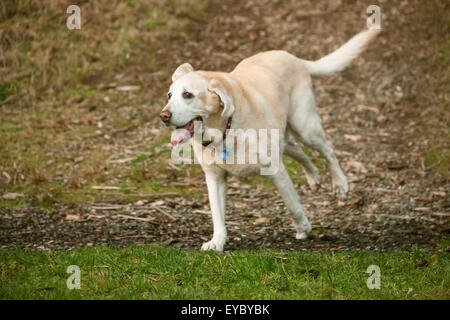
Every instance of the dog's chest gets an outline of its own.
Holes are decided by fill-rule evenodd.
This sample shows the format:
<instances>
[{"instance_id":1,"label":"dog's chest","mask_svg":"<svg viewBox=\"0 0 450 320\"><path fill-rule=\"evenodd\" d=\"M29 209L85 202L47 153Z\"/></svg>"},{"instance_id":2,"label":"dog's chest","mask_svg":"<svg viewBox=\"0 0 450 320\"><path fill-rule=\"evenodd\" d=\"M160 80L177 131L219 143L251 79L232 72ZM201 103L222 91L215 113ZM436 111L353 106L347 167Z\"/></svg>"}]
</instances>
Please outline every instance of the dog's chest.
<instances>
[{"instance_id":1,"label":"dog's chest","mask_svg":"<svg viewBox=\"0 0 450 320\"><path fill-rule=\"evenodd\" d=\"M226 148L222 146L218 147L208 147L206 148L195 142L192 143L192 144L196 161L203 167L209 167L207 168L215 167L220 168L228 172L229 174L242 177L254 175L259 173L262 166L259 162L259 157L256 153L252 158L248 149L248 144L242 145L236 145Z\"/></svg>"}]
</instances>

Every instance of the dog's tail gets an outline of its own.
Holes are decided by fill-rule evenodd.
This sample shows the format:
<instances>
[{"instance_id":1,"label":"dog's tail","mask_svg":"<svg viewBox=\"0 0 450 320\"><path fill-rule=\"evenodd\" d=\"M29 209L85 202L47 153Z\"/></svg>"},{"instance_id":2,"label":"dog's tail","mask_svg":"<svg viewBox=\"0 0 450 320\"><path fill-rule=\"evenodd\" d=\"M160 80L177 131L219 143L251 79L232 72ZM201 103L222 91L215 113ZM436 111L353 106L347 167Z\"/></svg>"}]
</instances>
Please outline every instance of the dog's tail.
<instances>
[{"instance_id":1,"label":"dog's tail","mask_svg":"<svg viewBox=\"0 0 450 320\"><path fill-rule=\"evenodd\" d=\"M302 60L311 75L316 76L323 76L330 75L343 70L365 49L372 39L376 37L380 31L379 29L372 29L363 31L352 38L337 50L316 61Z\"/></svg>"}]
</instances>

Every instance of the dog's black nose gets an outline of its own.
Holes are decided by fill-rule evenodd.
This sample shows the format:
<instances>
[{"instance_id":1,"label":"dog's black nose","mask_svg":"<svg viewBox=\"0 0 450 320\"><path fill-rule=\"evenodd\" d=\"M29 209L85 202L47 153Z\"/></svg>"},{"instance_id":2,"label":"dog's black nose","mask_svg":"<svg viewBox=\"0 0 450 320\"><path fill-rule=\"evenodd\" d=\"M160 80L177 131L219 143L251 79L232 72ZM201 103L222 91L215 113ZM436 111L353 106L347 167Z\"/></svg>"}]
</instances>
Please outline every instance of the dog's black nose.
<instances>
[{"instance_id":1,"label":"dog's black nose","mask_svg":"<svg viewBox=\"0 0 450 320\"><path fill-rule=\"evenodd\" d=\"M160 117L163 122L168 122L170 120L171 116L171 112L167 110L164 110L160 113Z\"/></svg>"}]
</instances>

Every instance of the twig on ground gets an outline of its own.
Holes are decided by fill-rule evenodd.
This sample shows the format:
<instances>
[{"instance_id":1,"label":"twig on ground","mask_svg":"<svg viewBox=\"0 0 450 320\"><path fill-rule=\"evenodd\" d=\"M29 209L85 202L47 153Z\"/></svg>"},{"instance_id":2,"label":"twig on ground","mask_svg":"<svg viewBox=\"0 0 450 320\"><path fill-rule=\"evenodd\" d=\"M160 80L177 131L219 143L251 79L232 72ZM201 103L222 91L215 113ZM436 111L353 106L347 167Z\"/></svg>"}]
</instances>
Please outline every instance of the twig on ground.
<instances>
[{"instance_id":1,"label":"twig on ground","mask_svg":"<svg viewBox=\"0 0 450 320\"><path fill-rule=\"evenodd\" d=\"M137 127L137 125L129 125L131 126L127 126L127 127L114 130L108 135L113 136L119 133L123 133L128 131Z\"/></svg>"},{"instance_id":2,"label":"twig on ground","mask_svg":"<svg viewBox=\"0 0 450 320\"><path fill-rule=\"evenodd\" d=\"M19 97L19 95L15 95L11 96L0 102L0 106L7 103L12 101Z\"/></svg>"},{"instance_id":3,"label":"twig on ground","mask_svg":"<svg viewBox=\"0 0 450 320\"><path fill-rule=\"evenodd\" d=\"M154 207L154 209L155 209L163 214L167 216L174 221L175 220L176 220L178 219L174 217L160 208L158 207Z\"/></svg>"},{"instance_id":4,"label":"twig on ground","mask_svg":"<svg viewBox=\"0 0 450 320\"><path fill-rule=\"evenodd\" d=\"M143 218L131 216L119 214L115 215L118 217L120 217L126 219L130 219L137 220L157 224L159 224L154 221L154 218Z\"/></svg>"},{"instance_id":5,"label":"twig on ground","mask_svg":"<svg viewBox=\"0 0 450 320\"><path fill-rule=\"evenodd\" d=\"M119 187L111 186L93 186L90 188L97 190L120 190L120 188Z\"/></svg>"},{"instance_id":6,"label":"twig on ground","mask_svg":"<svg viewBox=\"0 0 450 320\"><path fill-rule=\"evenodd\" d=\"M149 194L133 193L125 194L127 193L111 192L79 192L76 194L91 195L114 196L127 197L132 197L153 198L158 198L175 196L179 196L181 194L174 192L161 193ZM67 192L63 192L63 193L68 194L75 194L73 193ZM107 200L103 200L101 201L105 201Z\"/></svg>"},{"instance_id":7,"label":"twig on ground","mask_svg":"<svg viewBox=\"0 0 450 320\"><path fill-rule=\"evenodd\" d=\"M123 208L125 206L118 205L116 206L94 206L90 207L91 209L100 210L115 210Z\"/></svg>"},{"instance_id":8,"label":"twig on ground","mask_svg":"<svg viewBox=\"0 0 450 320\"><path fill-rule=\"evenodd\" d=\"M128 235L126 236L114 237L114 240L118 240L130 238L141 238L150 239L154 238L153 236L141 235Z\"/></svg>"}]
</instances>

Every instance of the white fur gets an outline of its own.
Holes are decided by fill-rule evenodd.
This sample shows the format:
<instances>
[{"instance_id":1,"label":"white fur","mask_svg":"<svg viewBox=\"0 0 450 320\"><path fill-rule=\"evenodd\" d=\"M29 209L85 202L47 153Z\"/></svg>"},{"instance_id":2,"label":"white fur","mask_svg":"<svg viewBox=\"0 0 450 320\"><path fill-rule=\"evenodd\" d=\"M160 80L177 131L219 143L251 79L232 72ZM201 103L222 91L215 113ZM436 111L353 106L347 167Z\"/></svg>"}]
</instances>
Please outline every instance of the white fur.
<instances>
[{"instance_id":1,"label":"white fur","mask_svg":"<svg viewBox=\"0 0 450 320\"><path fill-rule=\"evenodd\" d=\"M303 60L310 74L314 76L324 76L333 74L343 70L364 50L367 45L379 32L379 30L370 29L362 32L356 35L337 50L326 56L316 61L311 61Z\"/></svg>"}]
</instances>

